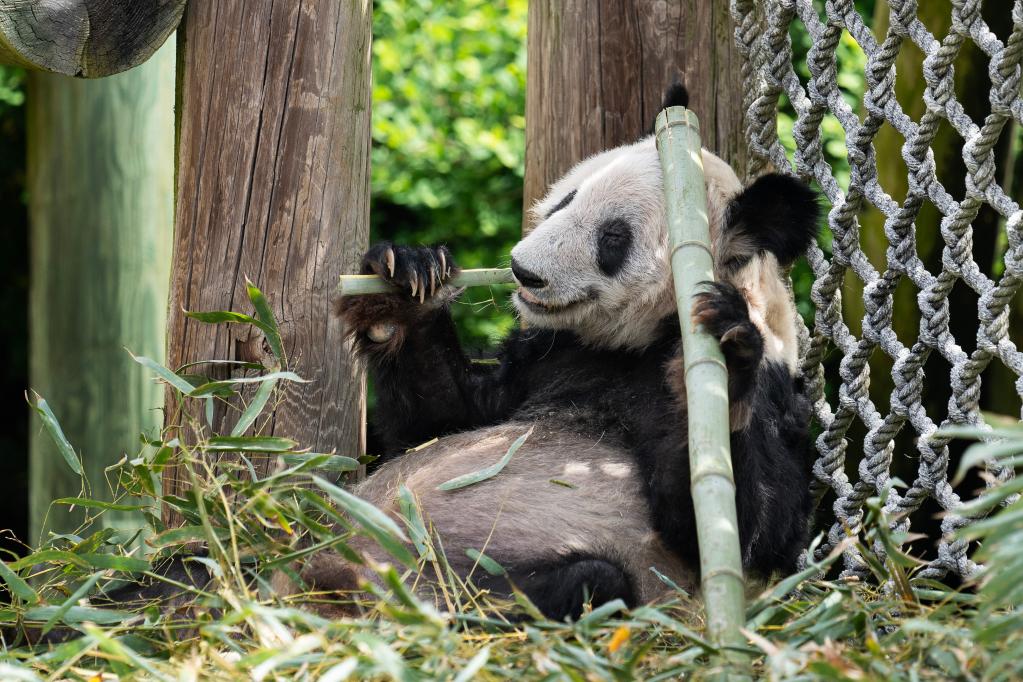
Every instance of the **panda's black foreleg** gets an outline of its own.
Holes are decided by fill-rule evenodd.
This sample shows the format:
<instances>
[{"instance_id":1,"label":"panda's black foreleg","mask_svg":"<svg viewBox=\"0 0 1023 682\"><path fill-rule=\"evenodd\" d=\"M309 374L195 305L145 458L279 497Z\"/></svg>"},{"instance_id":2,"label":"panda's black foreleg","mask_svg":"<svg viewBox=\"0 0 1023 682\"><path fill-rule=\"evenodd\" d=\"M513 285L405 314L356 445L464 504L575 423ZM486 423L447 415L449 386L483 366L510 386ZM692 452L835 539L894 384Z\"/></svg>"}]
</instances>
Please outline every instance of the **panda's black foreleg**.
<instances>
[{"instance_id":1,"label":"panda's black foreleg","mask_svg":"<svg viewBox=\"0 0 1023 682\"><path fill-rule=\"evenodd\" d=\"M447 283L458 270L447 247L405 247L384 242L373 246L363 257L362 273L379 275L395 286L395 293L343 297L338 306L347 334L354 337L357 353L366 360L376 392L375 425L390 452L413 446L440 435L488 423L505 415L509 409L507 392L501 386L499 367L471 363L462 350L448 307L457 293Z\"/></svg>"},{"instance_id":2,"label":"panda's black foreleg","mask_svg":"<svg viewBox=\"0 0 1023 682\"><path fill-rule=\"evenodd\" d=\"M560 621L568 617L579 619L587 603L595 607L619 598L628 606L635 606L637 602L634 589L628 576L621 567L606 559L587 556L573 556L555 560L551 562L514 570L507 576L474 576L473 581L477 587L489 589L499 594L508 593L508 582L513 585L528 597L533 604L550 620Z\"/></svg>"},{"instance_id":3,"label":"panda's black foreleg","mask_svg":"<svg viewBox=\"0 0 1023 682\"><path fill-rule=\"evenodd\" d=\"M787 365L765 357L763 336L751 319L747 301L741 290L726 281L710 284L694 305L693 317L720 341L728 370L732 433L731 444L741 547L744 565L754 573L762 576L794 570L799 552L805 547L810 510L809 407Z\"/></svg>"},{"instance_id":4,"label":"panda's black foreleg","mask_svg":"<svg viewBox=\"0 0 1023 682\"><path fill-rule=\"evenodd\" d=\"M742 292L731 283L723 282L705 283L706 290L698 295L693 307L693 319L719 340L728 371L730 402L734 404L745 399L752 388L756 377L756 371L764 355L764 339L750 318L748 304Z\"/></svg>"}]
</instances>

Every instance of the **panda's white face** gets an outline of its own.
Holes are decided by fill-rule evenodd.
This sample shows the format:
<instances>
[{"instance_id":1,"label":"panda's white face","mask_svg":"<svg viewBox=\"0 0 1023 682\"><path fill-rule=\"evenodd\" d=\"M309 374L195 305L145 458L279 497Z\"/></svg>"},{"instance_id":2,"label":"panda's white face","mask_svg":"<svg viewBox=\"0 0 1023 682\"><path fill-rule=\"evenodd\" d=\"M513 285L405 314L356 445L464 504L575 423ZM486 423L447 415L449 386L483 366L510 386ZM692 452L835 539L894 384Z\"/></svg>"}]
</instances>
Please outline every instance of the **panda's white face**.
<instances>
[{"instance_id":1,"label":"panda's white face","mask_svg":"<svg viewBox=\"0 0 1023 682\"><path fill-rule=\"evenodd\" d=\"M520 286L513 296L513 303L528 326L573 330L588 344L600 347L644 347L649 343L662 319L674 310L661 169L653 138L645 138L637 143L609 150L584 160L553 185L545 198L532 209L536 227L512 249L512 267ZM729 166L704 151L712 225L740 184Z\"/></svg>"}]
</instances>

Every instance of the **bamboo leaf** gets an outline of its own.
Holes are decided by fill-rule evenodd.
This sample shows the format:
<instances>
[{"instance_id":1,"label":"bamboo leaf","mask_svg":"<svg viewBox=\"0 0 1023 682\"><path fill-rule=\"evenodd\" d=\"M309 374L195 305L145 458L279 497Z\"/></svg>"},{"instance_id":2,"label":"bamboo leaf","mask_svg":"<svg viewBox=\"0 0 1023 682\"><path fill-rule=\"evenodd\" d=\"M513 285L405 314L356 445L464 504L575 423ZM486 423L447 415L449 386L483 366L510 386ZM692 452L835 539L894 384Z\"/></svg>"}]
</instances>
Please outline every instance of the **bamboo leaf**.
<instances>
[{"instance_id":1,"label":"bamboo leaf","mask_svg":"<svg viewBox=\"0 0 1023 682\"><path fill-rule=\"evenodd\" d=\"M137 356L128 351L133 360L155 373L166 382L183 394L187 395L192 391L194 387L184 379L169 369L149 358L144 356Z\"/></svg>"},{"instance_id":2,"label":"bamboo leaf","mask_svg":"<svg viewBox=\"0 0 1023 682\"><path fill-rule=\"evenodd\" d=\"M289 438L266 436L216 436L210 438L199 446L202 450L211 451L252 452L286 452L296 447L297 443Z\"/></svg>"},{"instance_id":3,"label":"bamboo leaf","mask_svg":"<svg viewBox=\"0 0 1023 682\"><path fill-rule=\"evenodd\" d=\"M149 508L148 505L119 504L86 498L72 497L54 499L54 503L78 507L99 509L111 511L137 511Z\"/></svg>"},{"instance_id":4,"label":"bamboo leaf","mask_svg":"<svg viewBox=\"0 0 1023 682\"><path fill-rule=\"evenodd\" d=\"M85 622L92 622L102 625L119 624L137 615L127 611L111 610L92 607L72 606L61 615L61 621L72 626ZM34 607L26 611L23 617L28 621L48 621L61 607L53 605Z\"/></svg>"},{"instance_id":5,"label":"bamboo leaf","mask_svg":"<svg viewBox=\"0 0 1023 682\"><path fill-rule=\"evenodd\" d=\"M47 634L63 617L67 612L89 593L102 576L102 572L96 572L91 575L78 589L61 604L55 610L42 627L42 634Z\"/></svg>"},{"instance_id":6,"label":"bamboo leaf","mask_svg":"<svg viewBox=\"0 0 1023 682\"><path fill-rule=\"evenodd\" d=\"M334 472L348 472L358 470L359 464L356 459L344 456L312 453L302 453L294 454L290 453L281 456L287 466L299 466L307 463L310 468Z\"/></svg>"},{"instance_id":7,"label":"bamboo leaf","mask_svg":"<svg viewBox=\"0 0 1023 682\"><path fill-rule=\"evenodd\" d=\"M412 492L406 486L401 485L398 496L400 509L407 528L408 528L413 543L422 558L433 559L433 553L424 519Z\"/></svg>"},{"instance_id":8,"label":"bamboo leaf","mask_svg":"<svg viewBox=\"0 0 1023 682\"><path fill-rule=\"evenodd\" d=\"M277 322L269 305L263 293L250 281L246 278L246 285L248 296L256 311L256 316L262 324L259 325L264 334L274 356L283 366L285 364L284 359L283 346Z\"/></svg>"},{"instance_id":9,"label":"bamboo leaf","mask_svg":"<svg viewBox=\"0 0 1023 682\"><path fill-rule=\"evenodd\" d=\"M151 566L150 562L139 558L119 555L98 553L79 554L77 556L81 559L86 562L92 567L106 569L110 569L126 573L140 573L149 570Z\"/></svg>"},{"instance_id":10,"label":"bamboo leaf","mask_svg":"<svg viewBox=\"0 0 1023 682\"><path fill-rule=\"evenodd\" d=\"M521 447L534 430L532 426L528 431L515 440L501 459L496 464L474 472L453 478L437 486L437 490L448 491L460 489L480 482L496 476L508 463L517 450Z\"/></svg>"},{"instance_id":11,"label":"bamboo leaf","mask_svg":"<svg viewBox=\"0 0 1023 682\"><path fill-rule=\"evenodd\" d=\"M233 385L240 384L267 382L276 382L276 380L284 380L305 383L308 381L303 379L299 375L289 371L279 371L259 376L249 377L242 377L225 380L208 382L192 390L189 394L192 397L202 397L208 395L214 394L225 389L230 389Z\"/></svg>"},{"instance_id":12,"label":"bamboo leaf","mask_svg":"<svg viewBox=\"0 0 1023 682\"><path fill-rule=\"evenodd\" d=\"M411 569L415 562L405 543L410 541L394 520L372 504L332 484L318 476L311 476L314 483L328 494L331 498L386 550L396 559Z\"/></svg>"},{"instance_id":13,"label":"bamboo leaf","mask_svg":"<svg viewBox=\"0 0 1023 682\"><path fill-rule=\"evenodd\" d=\"M490 646L484 646L466 665L464 669L459 673L453 682L470 682L476 679L478 674L488 661L490 653Z\"/></svg>"},{"instance_id":14,"label":"bamboo leaf","mask_svg":"<svg viewBox=\"0 0 1023 682\"><path fill-rule=\"evenodd\" d=\"M493 576L501 576L506 575L507 571L502 565L492 558L481 552L473 548L465 549L466 555L473 560L489 574Z\"/></svg>"},{"instance_id":15,"label":"bamboo leaf","mask_svg":"<svg viewBox=\"0 0 1023 682\"><path fill-rule=\"evenodd\" d=\"M183 544L190 542L208 540L204 527L195 525L173 528L158 534L147 541L147 544L157 549Z\"/></svg>"},{"instance_id":16,"label":"bamboo leaf","mask_svg":"<svg viewBox=\"0 0 1023 682\"><path fill-rule=\"evenodd\" d=\"M259 386L253 398L242 414L231 433L232 436L242 436L245 432L255 421L262 412L273 393L277 383L276 379L264 382Z\"/></svg>"},{"instance_id":17,"label":"bamboo leaf","mask_svg":"<svg viewBox=\"0 0 1023 682\"><path fill-rule=\"evenodd\" d=\"M82 469L78 456L64 434L57 419L46 400L36 393L36 403L32 406L39 415L46 430L54 441L61 455L75 474L82 475Z\"/></svg>"},{"instance_id":18,"label":"bamboo leaf","mask_svg":"<svg viewBox=\"0 0 1023 682\"><path fill-rule=\"evenodd\" d=\"M0 577L7 585L11 594L28 603L35 604L39 602L40 598L34 589L3 561L0 561Z\"/></svg>"}]
</instances>

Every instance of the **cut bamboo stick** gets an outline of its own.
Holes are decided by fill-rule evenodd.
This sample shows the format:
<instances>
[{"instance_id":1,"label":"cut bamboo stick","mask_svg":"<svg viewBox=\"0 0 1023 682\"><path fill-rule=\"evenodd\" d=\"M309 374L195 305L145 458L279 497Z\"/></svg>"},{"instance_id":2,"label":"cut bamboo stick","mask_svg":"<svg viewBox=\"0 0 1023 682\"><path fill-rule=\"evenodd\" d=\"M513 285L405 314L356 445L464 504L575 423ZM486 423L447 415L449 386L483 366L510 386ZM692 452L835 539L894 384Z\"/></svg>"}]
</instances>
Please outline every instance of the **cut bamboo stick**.
<instances>
[{"instance_id":1,"label":"cut bamboo stick","mask_svg":"<svg viewBox=\"0 0 1023 682\"><path fill-rule=\"evenodd\" d=\"M510 268L463 269L449 281L450 285L457 287L466 287L483 286L514 283L514 279ZM343 295L357 295L383 293L391 293L395 292L395 287L376 275L341 275L338 291Z\"/></svg>"},{"instance_id":2,"label":"cut bamboo stick","mask_svg":"<svg viewBox=\"0 0 1023 682\"><path fill-rule=\"evenodd\" d=\"M691 314L694 297L701 289L701 283L714 280L698 117L683 107L671 107L658 114L655 125L657 145L663 172L669 234L672 247L671 262L682 335L688 415L688 438L692 495L695 509L701 568L701 582L708 633L712 641L720 645L739 645L744 641L740 631L744 616L744 587L735 501L735 488L731 462L727 371L717 340L701 328L694 326Z\"/></svg>"}]
</instances>

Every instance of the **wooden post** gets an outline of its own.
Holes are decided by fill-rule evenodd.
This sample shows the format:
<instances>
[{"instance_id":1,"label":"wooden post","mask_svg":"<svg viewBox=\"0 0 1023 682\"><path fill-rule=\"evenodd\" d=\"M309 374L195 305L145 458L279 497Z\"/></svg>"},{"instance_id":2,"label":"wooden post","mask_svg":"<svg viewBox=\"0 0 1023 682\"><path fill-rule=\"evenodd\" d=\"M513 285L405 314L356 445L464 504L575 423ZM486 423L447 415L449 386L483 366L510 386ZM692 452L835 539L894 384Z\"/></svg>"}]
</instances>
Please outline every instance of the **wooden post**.
<instances>
[{"instance_id":1,"label":"wooden post","mask_svg":"<svg viewBox=\"0 0 1023 682\"><path fill-rule=\"evenodd\" d=\"M167 40L180 21L186 0L51 0L0 0L0 63L14 64L28 69L89 78L105 76L127 70L144 62Z\"/></svg>"},{"instance_id":2,"label":"wooden post","mask_svg":"<svg viewBox=\"0 0 1023 682\"><path fill-rule=\"evenodd\" d=\"M69 439L83 457L85 473L97 497L108 497L103 469L126 455L139 453L142 430L157 431L161 425L162 390L134 363L124 348L156 358L163 358L173 212L173 119L174 49L169 44L141 67L103 80L89 81L36 72L30 74L27 104L28 189L31 232L30 386L48 399ZM30 538L38 540L47 510L53 498L79 495L81 480L63 462L49 436L34 421L30 433ZM73 530L83 518L61 506L51 511L47 528L62 532ZM105 525L141 522L122 513L104 514Z\"/></svg>"},{"instance_id":3,"label":"wooden post","mask_svg":"<svg viewBox=\"0 0 1023 682\"><path fill-rule=\"evenodd\" d=\"M354 271L368 243L371 1L299 0L272 3L267 0L210 0L190 3L179 36L179 130L176 221L168 333L168 363L173 367L204 359L237 359L273 363L258 332L239 325L207 325L188 318L181 311L231 310L252 312L244 290L247 276L265 293L279 322L290 367L311 383L282 383L283 397L264 433L288 436L318 452L359 453L362 441L363 390L360 375L344 343L341 323L330 311L340 274ZM213 421L215 430L227 434L238 415L218 402ZM165 493L180 493L187 485L170 466L165 477ZM198 367L194 370L221 377L216 367ZM256 462L264 474L271 462Z\"/></svg>"},{"instance_id":4,"label":"wooden post","mask_svg":"<svg viewBox=\"0 0 1023 682\"><path fill-rule=\"evenodd\" d=\"M529 7L525 177L524 204L527 209L543 195L548 185L585 157L650 133L666 87L679 79L690 92L690 106L703 123L703 145L733 165L741 178L745 169L745 148L742 124L742 92L739 55L735 47L728 0L531 0Z\"/></svg>"}]
</instances>

